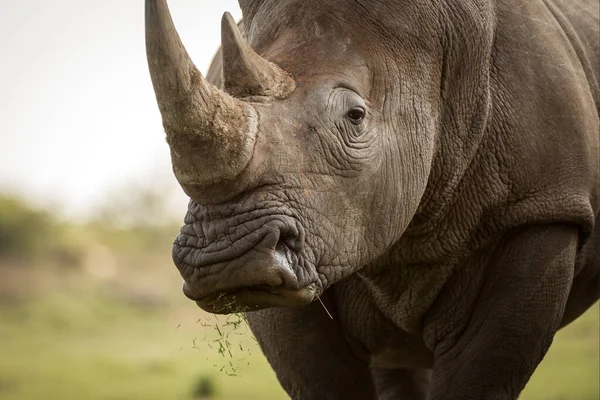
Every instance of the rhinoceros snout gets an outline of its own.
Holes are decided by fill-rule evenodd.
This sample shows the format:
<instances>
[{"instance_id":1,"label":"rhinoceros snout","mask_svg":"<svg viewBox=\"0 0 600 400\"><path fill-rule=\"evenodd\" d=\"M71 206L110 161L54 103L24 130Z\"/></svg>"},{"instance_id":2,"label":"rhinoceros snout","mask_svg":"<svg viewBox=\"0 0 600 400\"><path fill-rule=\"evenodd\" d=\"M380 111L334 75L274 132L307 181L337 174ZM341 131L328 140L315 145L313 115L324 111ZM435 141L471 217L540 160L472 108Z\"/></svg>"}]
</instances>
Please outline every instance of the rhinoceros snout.
<instances>
[{"instance_id":1,"label":"rhinoceros snout","mask_svg":"<svg viewBox=\"0 0 600 400\"><path fill-rule=\"evenodd\" d=\"M180 235L175 241L173 249L173 259L184 279L183 293L205 310L216 313L224 313L278 306L297 306L307 304L315 298L317 288L316 275L308 271L313 271L304 254L304 230L298 221L287 211L274 207L254 208L250 210L236 210L223 218L210 220L216 211L202 212L192 208Z\"/></svg>"},{"instance_id":2,"label":"rhinoceros snout","mask_svg":"<svg viewBox=\"0 0 600 400\"><path fill-rule=\"evenodd\" d=\"M215 313L226 313L256 310L268 307L279 306L300 306L310 303L315 297L316 283L301 284L294 269L298 261L298 257L285 245L280 242L274 250L266 247L261 243L244 254L232 260L193 269L191 273L184 274L183 292L189 298L195 301L204 310ZM203 272L202 268L208 269Z\"/></svg>"}]
</instances>

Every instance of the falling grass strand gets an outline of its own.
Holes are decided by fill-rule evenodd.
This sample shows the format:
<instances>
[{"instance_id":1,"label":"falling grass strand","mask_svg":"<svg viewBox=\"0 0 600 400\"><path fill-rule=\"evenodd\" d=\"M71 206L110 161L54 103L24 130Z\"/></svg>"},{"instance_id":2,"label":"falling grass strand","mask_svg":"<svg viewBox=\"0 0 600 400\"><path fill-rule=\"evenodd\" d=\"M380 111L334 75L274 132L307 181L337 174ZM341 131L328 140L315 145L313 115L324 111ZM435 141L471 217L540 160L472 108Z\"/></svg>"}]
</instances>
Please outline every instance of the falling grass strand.
<instances>
[{"instance_id":1,"label":"falling grass strand","mask_svg":"<svg viewBox=\"0 0 600 400\"><path fill-rule=\"evenodd\" d=\"M317 298L324 309L332 321L334 319L332 315L327 308L319 296L317 294Z\"/></svg>"}]
</instances>

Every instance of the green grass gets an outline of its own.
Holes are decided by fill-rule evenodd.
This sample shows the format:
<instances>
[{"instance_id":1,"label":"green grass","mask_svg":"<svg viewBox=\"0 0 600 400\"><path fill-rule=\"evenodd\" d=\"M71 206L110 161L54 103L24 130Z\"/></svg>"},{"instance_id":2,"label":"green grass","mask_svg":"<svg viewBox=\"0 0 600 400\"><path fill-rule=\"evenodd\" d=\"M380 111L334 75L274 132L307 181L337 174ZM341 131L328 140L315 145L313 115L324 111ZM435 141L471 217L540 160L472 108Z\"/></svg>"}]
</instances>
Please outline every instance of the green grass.
<instances>
[{"instance_id":1,"label":"green grass","mask_svg":"<svg viewBox=\"0 0 600 400\"><path fill-rule=\"evenodd\" d=\"M194 399L194 389L203 377L214 382L216 393L212 399L251 400L287 399L277 382L274 375L254 341L242 326L235 330L225 327L226 318L206 315L185 300L161 310L146 310L124 304L93 290L86 295L79 293L77 298L57 294L35 301L0 308L0 400L79 399ZM559 333L552 348L527 387L521 398L525 400L597 400L599 396L598 378L599 374L598 305L581 318ZM225 329L230 333L227 337L232 354L218 354L218 344L223 341ZM216 325L224 332L217 334Z\"/></svg>"},{"instance_id":2,"label":"green grass","mask_svg":"<svg viewBox=\"0 0 600 400\"><path fill-rule=\"evenodd\" d=\"M62 296L55 296L41 301L1 310L0 339L0 399L13 400L62 399L194 399L193 392L202 377L208 377L214 382L216 389L215 399L279 399L285 397L267 363L261 355L257 345L242 327L228 336L232 353L220 355L217 344L224 339L213 328L225 324L224 318L219 322L205 314L197 313L207 324L196 322L197 317L190 314L180 314L179 323L162 312L142 311L103 299L74 299Z\"/></svg>"},{"instance_id":3,"label":"green grass","mask_svg":"<svg viewBox=\"0 0 600 400\"><path fill-rule=\"evenodd\" d=\"M203 312L181 294L181 280L169 256L169 243L161 236L151 247L135 233L93 232L81 239L88 247L92 237L99 237L101 248L91 248L80 265L58 265L46 259L28 265L0 262L0 400L116 400L120 399L169 400L201 400L194 394L202 383L214 387L213 400L276 400L288 398L244 324L235 328L227 322L237 322L236 318L216 317ZM600 309L597 303L592 309L558 334L551 349L523 393L521 400L599 400Z\"/></svg>"}]
</instances>

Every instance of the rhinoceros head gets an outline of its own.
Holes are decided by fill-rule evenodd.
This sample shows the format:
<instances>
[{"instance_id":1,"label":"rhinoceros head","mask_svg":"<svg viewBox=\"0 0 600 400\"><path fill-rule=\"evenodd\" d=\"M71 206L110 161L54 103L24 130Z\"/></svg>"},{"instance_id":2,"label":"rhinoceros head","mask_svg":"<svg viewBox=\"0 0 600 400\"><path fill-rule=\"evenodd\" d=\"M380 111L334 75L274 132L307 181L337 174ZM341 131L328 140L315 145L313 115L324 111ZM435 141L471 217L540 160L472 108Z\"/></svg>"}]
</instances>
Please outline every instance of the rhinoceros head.
<instances>
[{"instance_id":1,"label":"rhinoceros head","mask_svg":"<svg viewBox=\"0 0 600 400\"><path fill-rule=\"evenodd\" d=\"M371 263L397 242L415 214L427 183L437 131L441 69L434 36L424 39L429 27L398 25L408 33L401 40L380 27L356 1L242 1L247 42L228 13L222 20L223 83L219 89L207 81L192 63L175 30L165 0L146 0L146 35L149 66L170 149L175 176L191 199L183 228L173 247L173 258L184 279L184 293L205 310L226 313L240 309L251 310L274 306L298 306L310 303L332 285Z\"/></svg>"}]
</instances>

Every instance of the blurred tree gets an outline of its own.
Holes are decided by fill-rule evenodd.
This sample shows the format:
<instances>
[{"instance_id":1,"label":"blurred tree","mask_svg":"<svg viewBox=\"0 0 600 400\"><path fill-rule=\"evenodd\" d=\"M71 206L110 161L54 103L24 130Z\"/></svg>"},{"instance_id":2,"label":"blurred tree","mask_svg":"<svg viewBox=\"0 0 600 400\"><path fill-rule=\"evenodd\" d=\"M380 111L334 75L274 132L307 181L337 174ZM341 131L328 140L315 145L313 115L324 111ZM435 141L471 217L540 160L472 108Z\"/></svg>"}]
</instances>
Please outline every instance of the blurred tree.
<instances>
[{"instance_id":1,"label":"blurred tree","mask_svg":"<svg viewBox=\"0 0 600 400\"><path fill-rule=\"evenodd\" d=\"M20 198L8 195L0 195L0 256L4 257L8 256L13 257L25 258L34 257L39 255L50 248L53 242L52 233L56 226L55 222L48 212L33 208Z\"/></svg>"}]
</instances>

